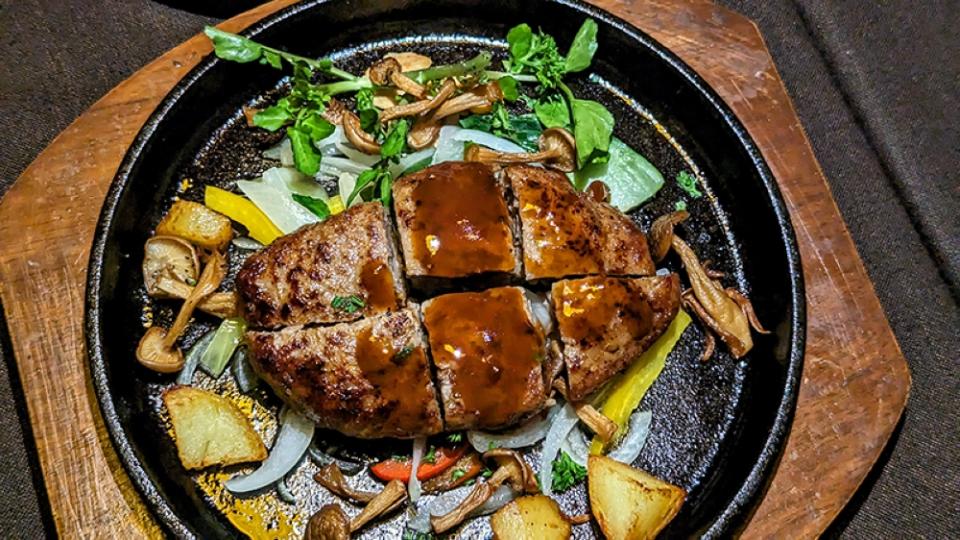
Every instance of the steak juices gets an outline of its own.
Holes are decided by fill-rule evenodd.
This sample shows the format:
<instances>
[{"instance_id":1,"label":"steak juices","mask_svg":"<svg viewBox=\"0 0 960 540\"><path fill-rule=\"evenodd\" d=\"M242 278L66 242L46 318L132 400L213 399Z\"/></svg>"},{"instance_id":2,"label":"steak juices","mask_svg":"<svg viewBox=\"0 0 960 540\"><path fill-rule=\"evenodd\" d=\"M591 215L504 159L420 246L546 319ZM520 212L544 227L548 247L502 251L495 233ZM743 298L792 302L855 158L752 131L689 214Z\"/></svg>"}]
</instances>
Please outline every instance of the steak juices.
<instances>
[{"instance_id":1,"label":"steak juices","mask_svg":"<svg viewBox=\"0 0 960 540\"><path fill-rule=\"evenodd\" d=\"M319 426L363 438L424 436L448 430L501 428L517 422L544 408L553 380L565 366L571 399L582 399L625 368L662 333L679 309L680 290L677 275L655 276L644 235L623 213L576 192L564 175L538 167L516 166L497 172L485 164L450 161L401 178L392 186L396 225L380 202L361 203L320 223L301 228L248 258L237 277L254 367L283 399L312 418Z\"/></svg>"}]
</instances>

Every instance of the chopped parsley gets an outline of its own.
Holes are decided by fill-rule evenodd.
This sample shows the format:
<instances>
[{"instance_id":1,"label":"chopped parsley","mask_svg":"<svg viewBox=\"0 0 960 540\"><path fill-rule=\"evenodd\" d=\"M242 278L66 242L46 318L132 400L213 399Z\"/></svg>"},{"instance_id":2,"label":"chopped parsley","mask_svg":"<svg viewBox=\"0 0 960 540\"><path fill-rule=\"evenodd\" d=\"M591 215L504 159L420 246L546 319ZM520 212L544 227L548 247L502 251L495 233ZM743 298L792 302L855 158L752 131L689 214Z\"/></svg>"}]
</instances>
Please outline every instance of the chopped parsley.
<instances>
[{"instance_id":1,"label":"chopped parsley","mask_svg":"<svg viewBox=\"0 0 960 540\"><path fill-rule=\"evenodd\" d=\"M437 455L436 457L437 448L431 445L428 452L424 456L422 460L423 462L431 464L435 464Z\"/></svg>"},{"instance_id":2,"label":"chopped parsley","mask_svg":"<svg viewBox=\"0 0 960 540\"><path fill-rule=\"evenodd\" d=\"M404 347L400 350L394 355L394 359L398 360L402 360L406 358L413 352L414 348L408 345Z\"/></svg>"},{"instance_id":3,"label":"chopped parsley","mask_svg":"<svg viewBox=\"0 0 960 540\"><path fill-rule=\"evenodd\" d=\"M335 296L331 304L332 308L349 313L355 313L364 307L365 303L363 299L356 295L352 295L348 296Z\"/></svg>"},{"instance_id":4,"label":"chopped parsley","mask_svg":"<svg viewBox=\"0 0 960 540\"><path fill-rule=\"evenodd\" d=\"M452 443L458 443L462 441L463 437L463 433L461 432L457 432L455 433L451 433L447 436L447 440Z\"/></svg>"},{"instance_id":5,"label":"chopped parsley","mask_svg":"<svg viewBox=\"0 0 960 540\"><path fill-rule=\"evenodd\" d=\"M451 475L451 479L452 481L456 481L466 475L466 471L462 469L458 468L452 471Z\"/></svg>"},{"instance_id":6,"label":"chopped parsley","mask_svg":"<svg viewBox=\"0 0 960 540\"><path fill-rule=\"evenodd\" d=\"M489 478L493 475L493 471L489 468L485 467L481 475L485 478Z\"/></svg>"},{"instance_id":7,"label":"chopped parsley","mask_svg":"<svg viewBox=\"0 0 960 540\"><path fill-rule=\"evenodd\" d=\"M683 211L687 209L687 205L685 201L681 200L677 200L674 205L675 211Z\"/></svg>"},{"instance_id":8,"label":"chopped parsley","mask_svg":"<svg viewBox=\"0 0 960 540\"><path fill-rule=\"evenodd\" d=\"M697 178L688 172L684 170L678 173L676 177L676 181L680 188L684 190L687 194L693 198L699 198L703 195L701 191L699 191L697 184Z\"/></svg>"},{"instance_id":9,"label":"chopped parsley","mask_svg":"<svg viewBox=\"0 0 960 540\"><path fill-rule=\"evenodd\" d=\"M587 473L586 468L574 462L566 452L561 451L559 457L553 462L552 477L552 486L555 491L565 491L585 478Z\"/></svg>"}]
</instances>

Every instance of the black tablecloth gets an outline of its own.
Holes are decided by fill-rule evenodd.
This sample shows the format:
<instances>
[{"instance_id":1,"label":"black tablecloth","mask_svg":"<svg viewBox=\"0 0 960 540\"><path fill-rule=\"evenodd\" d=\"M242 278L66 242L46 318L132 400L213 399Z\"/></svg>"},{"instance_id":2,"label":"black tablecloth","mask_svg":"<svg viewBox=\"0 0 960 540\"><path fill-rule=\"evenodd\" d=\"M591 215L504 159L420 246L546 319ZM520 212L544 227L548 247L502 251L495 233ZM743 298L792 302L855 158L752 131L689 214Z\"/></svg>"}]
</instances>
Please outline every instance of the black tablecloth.
<instances>
[{"instance_id":1,"label":"black tablecloth","mask_svg":"<svg viewBox=\"0 0 960 540\"><path fill-rule=\"evenodd\" d=\"M725 0L726 4L756 20L764 34L913 372L913 388L906 416L874 472L829 533L852 538L950 537L960 530L957 514L960 509L960 424L955 408L960 364L956 350L960 329L960 126L960 12L956 0L826 2L775 0ZM156 56L200 30L201 26L250 2L223 0L170 0L172 4L208 14L201 15L145 0L107 0L95 1L19 0L0 4L0 195L49 141L100 96ZM7 339L0 339L4 361L0 365L0 484L0 535L29 538L50 535L52 527L18 378Z\"/></svg>"}]
</instances>

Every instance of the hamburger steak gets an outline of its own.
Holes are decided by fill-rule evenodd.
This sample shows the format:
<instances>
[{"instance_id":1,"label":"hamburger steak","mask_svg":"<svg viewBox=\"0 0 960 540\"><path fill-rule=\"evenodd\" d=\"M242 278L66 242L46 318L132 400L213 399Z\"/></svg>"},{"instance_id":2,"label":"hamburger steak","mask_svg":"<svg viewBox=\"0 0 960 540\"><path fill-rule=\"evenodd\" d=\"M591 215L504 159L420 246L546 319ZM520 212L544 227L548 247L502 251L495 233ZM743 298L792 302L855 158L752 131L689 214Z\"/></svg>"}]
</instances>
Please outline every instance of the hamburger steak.
<instances>
[{"instance_id":1,"label":"hamburger steak","mask_svg":"<svg viewBox=\"0 0 960 540\"><path fill-rule=\"evenodd\" d=\"M624 369L662 334L679 309L680 287L677 275L655 276L644 233L620 211L577 192L564 175L540 167L516 166L497 171L479 163L447 162L401 178L392 186L396 227L380 201L358 204L320 223L301 228L248 258L236 279L254 368L286 402L312 418L319 426L362 438L427 436L446 430L504 428L544 408L554 379L565 367L570 399L582 400ZM437 290L456 291L430 298ZM409 297L422 299L422 308Z\"/></svg>"}]
</instances>

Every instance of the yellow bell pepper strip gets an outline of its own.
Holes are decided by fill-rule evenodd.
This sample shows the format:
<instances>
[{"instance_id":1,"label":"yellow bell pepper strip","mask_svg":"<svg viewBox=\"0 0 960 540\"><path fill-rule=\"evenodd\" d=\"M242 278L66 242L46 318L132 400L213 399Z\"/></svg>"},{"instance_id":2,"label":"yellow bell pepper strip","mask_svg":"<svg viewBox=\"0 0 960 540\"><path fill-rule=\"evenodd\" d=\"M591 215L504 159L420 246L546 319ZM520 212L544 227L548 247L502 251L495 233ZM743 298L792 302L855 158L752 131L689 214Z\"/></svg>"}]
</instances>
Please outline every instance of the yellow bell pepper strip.
<instances>
[{"instance_id":1,"label":"yellow bell pepper strip","mask_svg":"<svg viewBox=\"0 0 960 540\"><path fill-rule=\"evenodd\" d=\"M690 316L681 309L665 332L623 374L612 386L601 408L601 412L616 423L620 429L609 442L613 443L621 439L630 417L661 372L665 365L667 357L691 321ZM606 449L599 438L595 437L591 443L590 454L599 455Z\"/></svg>"},{"instance_id":2,"label":"yellow bell pepper strip","mask_svg":"<svg viewBox=\"0 0 960 540\"><path fill-rule=\"evenodd\" d=\"M328 208L331 214L334 215L344 211L345 208L342 200L339 195L334 195L336 196L331 197L327 203Z\"/></svg>"},{"instance_id":3,"label":"yellow bell pepper strip","mask_svg":"<svg viewBox=\"0 0 960 540\"><path fill-rule=\"evenodd\" d=\"M209 208L224 215L246 227L250 237L266 246L284 233L258 208L250 201L241 196L213 186L206 186L204 203Z\"/></svg>"}]
</instances>

